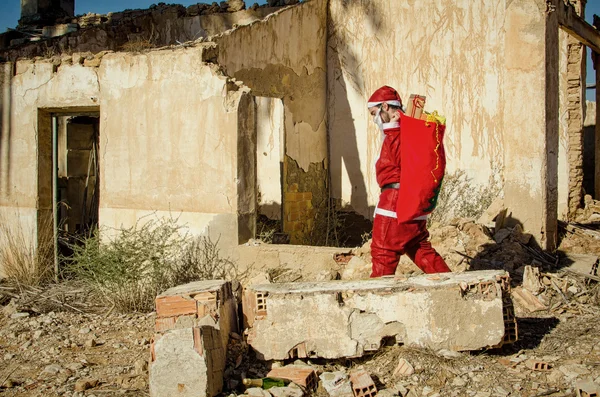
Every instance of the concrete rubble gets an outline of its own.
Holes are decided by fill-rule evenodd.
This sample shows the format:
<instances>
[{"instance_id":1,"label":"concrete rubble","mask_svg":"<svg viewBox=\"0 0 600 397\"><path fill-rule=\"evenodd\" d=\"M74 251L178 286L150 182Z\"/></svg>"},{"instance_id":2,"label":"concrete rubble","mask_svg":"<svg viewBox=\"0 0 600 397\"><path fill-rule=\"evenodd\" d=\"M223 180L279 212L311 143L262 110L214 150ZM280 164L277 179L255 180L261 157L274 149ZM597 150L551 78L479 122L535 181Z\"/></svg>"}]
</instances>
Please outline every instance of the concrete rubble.
<instances>
[{"instance_id":1,"label":"concrete rubble","mask_svg":"<svg viewBox=\"0 0 600 397\"><path fill-rule=\"evenodd\" d=\"M464 273L416 276L405 281L390 279L376 279L351 282L345 281L257 285L249 287L244 294L244 321L249 325L248 342L260 359L269 360L314 357L328 358L359 357L368 352L378 350L387 339L406 345L435 349L472 350L498 346L516 341L517 333L510 295L508 274L501 271L480 271Z\"/></svg>"},{"instance_id":2,"label":"concrete rubble","mask_svg":"<svg viewBox=\"0 0 600 397\"><path fill-rule=\"evenodd\" d=\"M172 288L156 297L156 333L151 349L151 359L149 370L150 395L157 397L182 396L214 396L222 392L227 348L230 333L237 331L237 303L233 296L230 282L222 281L199 281Z\"/></svg>"}]
</instances>

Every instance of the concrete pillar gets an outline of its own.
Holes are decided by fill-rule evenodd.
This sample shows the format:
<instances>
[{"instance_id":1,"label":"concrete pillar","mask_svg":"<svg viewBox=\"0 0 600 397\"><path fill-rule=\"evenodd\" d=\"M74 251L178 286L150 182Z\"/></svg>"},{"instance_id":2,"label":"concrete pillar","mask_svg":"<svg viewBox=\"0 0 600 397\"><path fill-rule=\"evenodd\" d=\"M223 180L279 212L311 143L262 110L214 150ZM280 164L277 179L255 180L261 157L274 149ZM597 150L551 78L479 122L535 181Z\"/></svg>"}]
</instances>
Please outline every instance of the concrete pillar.
<instances>
[{"instance_id":1,"label":"concrete pillar","mask_svg":"<svg viewBox=\"0 0 600 397\"><path fill-rule=\"evenodd\" d=\"M75 0L21 0L21 18L19 21L19 25L34 25L41 26L54 24L59 18L70 17L74 16L75 12Z\"/></svg>"},{"instance_id":2,"label":"concrete pillar","mask_svg":"<svg viewBox=\"0 0 600 397\"><path fill-rule=\"evenodd\" d=\"M506 14L504 95L505 167L505 204L512 213L513 222L523 224L524 228L533 235L538 243L545 249L555 249L557 241L558 159L559 128L558 123L559 98L558 93L559 82L558 75L559 56L558 45L558 19L555 12L546 13L546 2L542 0L515 0L507 4Z\"/></svg>"},{"instance_id":3,"label":"concrete pillar","mask_svg":"<svg viewBox=\"0 0 600 397\"><path fill-rule=\"evenodd\" d=\"M423 275L404 281L391 279L255 285L245 290L243 307L245 319L249 326L248 343L255 351L259 359L274 360L314 357L333 359L344 357L360 357L366 352L378 350L387 339L408 345L433 349L472 350L498 346L517 340L516 325L510 298L508 274L501 271L477 271L458 274Z\"/></svg>"}]
</instances>

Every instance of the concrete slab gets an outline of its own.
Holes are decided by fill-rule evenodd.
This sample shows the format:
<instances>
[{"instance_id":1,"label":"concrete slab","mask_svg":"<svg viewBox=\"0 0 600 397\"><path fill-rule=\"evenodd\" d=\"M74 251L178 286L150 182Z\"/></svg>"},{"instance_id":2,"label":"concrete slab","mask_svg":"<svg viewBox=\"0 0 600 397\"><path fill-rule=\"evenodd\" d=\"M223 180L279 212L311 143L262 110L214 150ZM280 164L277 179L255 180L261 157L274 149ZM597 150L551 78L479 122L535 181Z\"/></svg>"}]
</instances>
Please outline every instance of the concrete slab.
<instances>
[{"instance_id":1,"label":"concrete slab","mask_svg":"<svg viewBox=\"0 0 600 397\"><path fill-rule=\"evenodd\" d=\"M248 332L248 342L256 352L258 357L264 360L312 357L333 358L362 356L365 352L378 350L385 339L394 338L397 342L412 346L461 351L495 347L515 341L517 337L516 323L510 295L509 275L502 271L478 271L458 274L421 275L404 281L389 279L258 285L247 287L244 298L244 317L251 326Z\"/></svg>"},{"instance_id":2,"label":"concrete slab","mask_svg":"<svg viewBox=\"0 0 600 397\"><path fill-rule=\"evenodd\" d=\"M225 367L226 348L221 344L220 332L210 325L190 328L169 330L162 334L156 335L151 350L151 362L149 368L149 379L150 397L211 397L221 393L223 385L223 374Z\"/></svg>"}]
</instances>

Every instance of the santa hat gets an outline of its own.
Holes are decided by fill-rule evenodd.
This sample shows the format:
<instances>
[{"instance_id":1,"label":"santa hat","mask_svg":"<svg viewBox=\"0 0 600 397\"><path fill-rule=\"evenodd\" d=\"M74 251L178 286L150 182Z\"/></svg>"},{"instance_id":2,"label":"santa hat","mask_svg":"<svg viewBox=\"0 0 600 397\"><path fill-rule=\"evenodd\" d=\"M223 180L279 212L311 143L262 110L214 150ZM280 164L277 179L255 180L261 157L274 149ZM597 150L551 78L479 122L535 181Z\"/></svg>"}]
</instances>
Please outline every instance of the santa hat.
<instances>
[{"instance_id":1,"label":"santa hat","mask_svg":"<svg viewBox=\"0 0 600 397\"><path fill-rule=\"evenodd\" d=\"M401 98L395 89L391 87L387 86L383 86L374 92L373 95L369 98L367 106L369 108L381 105L382 103L386 103L390 105L402 108L402 102Z\"/></svg>"}]
</instances>

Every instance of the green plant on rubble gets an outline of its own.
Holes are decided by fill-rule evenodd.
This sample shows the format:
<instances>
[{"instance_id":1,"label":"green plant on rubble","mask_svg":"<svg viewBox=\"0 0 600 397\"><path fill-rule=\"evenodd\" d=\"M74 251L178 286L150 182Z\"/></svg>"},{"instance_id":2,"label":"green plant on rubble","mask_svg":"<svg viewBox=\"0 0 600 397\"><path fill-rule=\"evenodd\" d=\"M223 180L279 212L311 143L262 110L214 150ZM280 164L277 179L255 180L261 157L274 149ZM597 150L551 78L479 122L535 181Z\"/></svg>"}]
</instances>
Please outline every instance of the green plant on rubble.
<instances>
[{"instance_id":1,"label":"green plant on rubble","mask_svg":"<svg viewBox=\"0 0 600 397\"><path fill-rule=\"evenodd\" d=\"M67 262L65 276L83 280L99 292L106 302L121 311L132 311L145 312L153 310L156 295L171 287L192 281L207 279L223 278L232 274L233 264L219 256L218 242L213 242L207 237L192 238L185 231L185 227L177 223L177 219L170 217L138 221L133 227L118 229L112 238L101 238L99 231L71 246L73 253L71 257L65 258Z\"/></svg>"},{"instance_id":2,"label":"green plant on rubble","mask_svg":"<svg viewBox=\"0 0 600 397\"><path fill-rule=\"evenodd\" d=\"M438 198L437 207L430 216L428 221L430 225L436 222L443 223L455 218L472 218L476 219L481 216L486 209L490 206L495 198L499 195L501 188L497 183L493 182L483 186L473 183L472 179L467 176L464 170L459 170L454 173L445 175Z\"/></svg>"}]
</instances>

